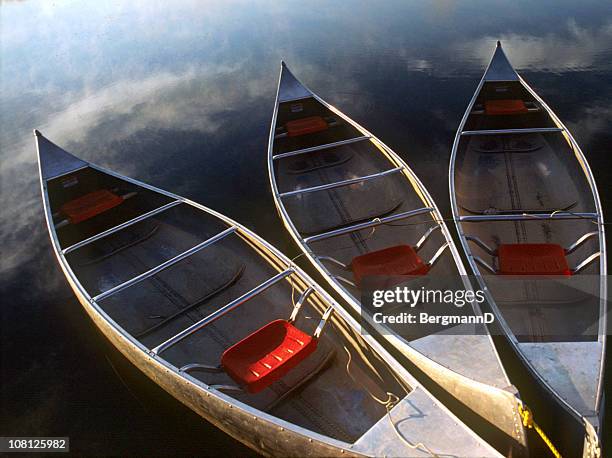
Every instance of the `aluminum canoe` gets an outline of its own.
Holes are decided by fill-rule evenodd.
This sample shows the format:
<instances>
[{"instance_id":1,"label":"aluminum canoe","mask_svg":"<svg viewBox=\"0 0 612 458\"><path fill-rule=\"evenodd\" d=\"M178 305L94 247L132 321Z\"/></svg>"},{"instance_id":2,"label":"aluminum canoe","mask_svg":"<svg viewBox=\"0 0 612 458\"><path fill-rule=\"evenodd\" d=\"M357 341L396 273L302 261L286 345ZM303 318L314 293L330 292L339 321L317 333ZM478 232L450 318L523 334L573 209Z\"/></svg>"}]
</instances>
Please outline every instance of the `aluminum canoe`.
<instances>
[{"instance_id":1,"label":"aluminum canoe","mask_svg":"<svg viewBox=\"0 0 612 458\"><path fill-rule=\"evenodd\" d=\"M482 288L488 287L489 302L498 322L511 345L537 382L552 394L559 404L583 424L585 429L584 456L596 456L599 450L597 432L601 425L605 341L606 337L606 252L603 215L596 185L585 156L567 128L536 92L517 74L498 42L492 58L461 121L453 144L449 177L451 206L457 229L471 268ZM544 276L520 275L521 271Z\"/></svg>"},{"instance_id":2,"label":"aluminum canoe","mask_svg":"<svg viewBox=\"0 0 612 458\"><path fill-rule=\"evenodd\" d=\"M269 136L268 155L269 176L275 204L285 227L306 256L338 295L380 335L411 364L415 365L430 379L491 427L494 433L489 440L505 453L512 449L513 457L526 454L526 437L517 411L520 401L503 368L488 331L481 328L478 333L458 326L449 332L435 332L407 335L375 322L371 310L361 304L361 286L350 266L356 257L395 246L408 245L415 247L420 257L432 266L424 281L456 278L466 290L471 288L457 249L434 201L419 179L402 159L378 138L310 90L294 76L285 63L281 63L280 75ZM481 313L476 303L468 311L475 316ZM417 289L423 284L416 280L411 284Z\"/></svg>"}]
</instances>

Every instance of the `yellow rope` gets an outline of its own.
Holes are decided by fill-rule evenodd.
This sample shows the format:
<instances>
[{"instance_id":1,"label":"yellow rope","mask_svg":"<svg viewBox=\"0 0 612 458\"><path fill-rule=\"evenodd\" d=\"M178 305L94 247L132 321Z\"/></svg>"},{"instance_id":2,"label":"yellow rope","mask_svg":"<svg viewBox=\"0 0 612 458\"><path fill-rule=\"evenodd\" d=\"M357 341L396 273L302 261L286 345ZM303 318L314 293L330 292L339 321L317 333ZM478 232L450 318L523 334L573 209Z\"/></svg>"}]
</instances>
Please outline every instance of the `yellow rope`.
<instances>
[{"instance_id":1,"label":"yellow rope","mask_svg":"<svg viewBox=\"0 0 612 458\"><path fill-rule=\"evenodd\" d=\"M548 447L553 455L557 458L562 458L561 455L544 432L537 423L535 423L531 410L525 405L519 404L518 409L523 422L523 425L527 428L531 429L532 427L536 431L541 438Z\"/></svg>"}]
</instances>

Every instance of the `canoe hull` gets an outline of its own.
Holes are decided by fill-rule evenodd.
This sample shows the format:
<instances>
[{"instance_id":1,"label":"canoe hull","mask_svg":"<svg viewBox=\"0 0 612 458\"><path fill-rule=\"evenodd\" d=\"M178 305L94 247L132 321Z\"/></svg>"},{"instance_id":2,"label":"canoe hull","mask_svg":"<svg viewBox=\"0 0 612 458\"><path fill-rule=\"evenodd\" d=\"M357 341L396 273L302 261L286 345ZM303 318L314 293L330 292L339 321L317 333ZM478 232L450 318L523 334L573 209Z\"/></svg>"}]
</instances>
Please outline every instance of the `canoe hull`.
<instances>
[{"instance_id":1,"label":"canoe hull","mask_svg":"<svg viewBox=\"0 0 612 458\"><path fill-rule=\"evenodd\" d=\"M600 452L597 433L602 423L601 414L606 336L606 305L607 289L606 276L607 272L604 224L600 200L594 178L583 152L569 131L554 112L544 101L515 71L509 63L498 42L496 51L467 108L456 133L451 154L449 172L449 185L451 206L456 227L463 250L467 255L468 262L477 279L480 288L486 291L490 311L495 314L500 333L504 335L518 359L538 384L545 391L584 428L584 436L583 457L598 457ZM600 364L596 371L598 379L594 397L594 410L596 414L584 416L555 390L525 353L504 316L491 292L491 288L472 254L472 249L466 238L466 228L469 223L461 223L461 209L467 210L466 206L460 206L459 200L461 195L457 191L457 182L460 169L457 165L463 130L477 132L466 126L478 99L486 83L512 82L521 86L542 108L551 121L550 133L554 131L560 132L571 149L579 167L586 179L599 224L597 233L600 256L598 264L600 278L599 285L600 309L598 328L598 338L594 343L602 349L598 353ZM475 218L487 217L485 213L479 214ZM540 212L550 214L552 210ZM494 131L503 133L504 129ZM547 129L539 129L543 132Z\"/></svg>"}]
</instances>

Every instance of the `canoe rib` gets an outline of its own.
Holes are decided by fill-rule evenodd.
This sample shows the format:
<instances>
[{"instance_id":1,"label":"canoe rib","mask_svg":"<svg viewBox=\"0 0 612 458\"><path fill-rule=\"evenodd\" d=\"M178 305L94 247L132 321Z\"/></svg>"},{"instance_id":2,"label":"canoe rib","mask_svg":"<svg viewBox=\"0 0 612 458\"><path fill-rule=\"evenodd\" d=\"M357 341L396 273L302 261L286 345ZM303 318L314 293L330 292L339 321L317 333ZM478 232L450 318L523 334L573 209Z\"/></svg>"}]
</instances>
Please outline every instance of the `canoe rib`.
<instances>
[{"instance_id":1,"label":"canoe rib","mask_svg":"<svg viewBox=\"0 0 612 458\"><path fill-rule=\"evenodd\" d=\"M244 264L235 274L233 277L223 284L203 297L200 298L193 303L177 311L169 316L164 317L161 321L150 327L134 334L134 337L138 338L142 338L148 335L188 312L197 308L205 303L209 300L236 283L241 277L245 270Z\"/></svg>"},{"instance_id":2,"label":"canoe rib","mask_svg":"<svg viewBox=\"0 0 612 458\"><path fill-rule=\"evenodd\" d=\"M353 138L311 147L287 152L274 155L272 160L276 160L312 152L323 150L345 145L363 141L371 139L371 136L362 136Z\"/></svg>"},{"instance_id":3,"label":"canoe rib","mask_svg":"<svg viewBox=\"0 0 612 458\"><path fill-rule=\"evenodd\" d=\"M138 283L166 269L188 257L220 240L233 233L238 229L235 227L230 227L184 252L133 278L113 287L94 297L92 300L96 302L101 300Z\"/></svg>"},{"instance_id":4,"label":"canoe rib","mask_svg":"<svg viewBox=\"0 0 612 458\"><path fill-rule=\"evenodd\" d=\"M286 197L306 193L314 192L346 186L353 184L364 182L383 177L402 171L403 167L398 167L381 172L365 176L345 180L321 185L308 188L294 190L279 194L280 197Z\"/></svg>"},{"instance_id":5,"label":"canoe rib","mask_svg":"<svg viewBox=\"0 0 612 458\"><path fill-rule=\"evenodd\" d=\"M156 215L181 203L181 200L175 200L158 208L113 227L90 237L66 248L61 253L65 255L71 252L105 237L144 220Z\"/></svg>"},{"instance_id":6,"label":"canoe rib","mask_svg":"<svg viewBox=\"0 0 612 458\"><path fill-rule=\"evenodd\" d=\"M213 322L272 286L295 272L293 268L289 268L272 277L224 306L165 341L151 350L152 354L159 354L178 343L190 335Z\"/></svg>"},{"instance_id":7,"label":"canoe rib","mask_svg":"<svg viewBox=\"0 0 612 458\"><path fill-rule=\"evenodd\" d=\"M416 209L401 213L392 215L382 218L377 218L371 221L357 224L308 237L303 239L306 244L345 234L385 224L391 222L405 219L414 216L434 211L434 209L430 207L426 207L424 208Z\"/></svg>"}]
</instances>

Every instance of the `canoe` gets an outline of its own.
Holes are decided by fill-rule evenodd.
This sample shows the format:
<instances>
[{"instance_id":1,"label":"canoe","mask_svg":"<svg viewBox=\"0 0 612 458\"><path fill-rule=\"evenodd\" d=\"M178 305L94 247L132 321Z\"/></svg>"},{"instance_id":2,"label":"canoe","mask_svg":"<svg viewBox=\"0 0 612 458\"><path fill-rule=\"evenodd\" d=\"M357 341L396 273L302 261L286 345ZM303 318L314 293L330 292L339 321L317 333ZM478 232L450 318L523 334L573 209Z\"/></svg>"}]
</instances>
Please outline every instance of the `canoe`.
<instances>
[{"instance_id":1,"label":"canoe","mask_svg":"<svg viewBox=\"0 0 612 458\"><path fill-rule=\"evenodd\" d=\"M473 329L459 324L446 332L406 326L399 328L379 323L374 309L361 301L362 293L368 290L367 277L384 274L412 276L408 284L418 288L427 282L429 287L450 278L457 279L466 290L471 289L457 249L435 203L419 179L400 157L371 133L311 91L294 76L282 62L269 139L268 154L269 177L276 208L287 230L312 264L355 313L410 364L414 365L432 381L491 426L496 435L487 439L505 453L521 456L527 453L525 434L518 415L519 399L505 372L486 328ZM463 307L465 314L482 315L477 305ZM368 265L379 264L381 257L384 265L383 271L368 270ZM397 309L410 311L410 306Z\"/></svg>"},{"instance_id":2,"label":"canoe","mask_svg":"<svg viewBox=\"0 0 612 458\"><path fill-rule=\"evenodd\" d=\"M584 155L567 128L528 84L515 72L498 41L493 57L462 119L454 141L450 167L450 198L457 229L471 268L482 287L488 286L489 303L511 345L539 384L546 388L564 408L585 424L588 446L597 449L596 431L600 428L606 328L606 261L603 216L595 182Z\"/></svg>"},{"instance_id":3,"label":"canoe","mask_svg":"<svg viewBox=\"0 0 612 458\"><path fill-rule=\"evenodd\" d=\"M254 233L226 217L199 204L97 166L73 156L35 131L45 216L54 252L67 280L87 313L109 341L146 375L188 407L230 435L264 455L291 456L472 456L499 457L498 453L442 405L371 337L359 335L357 322L296 265Z\"/></svg>"}]
</instances>

